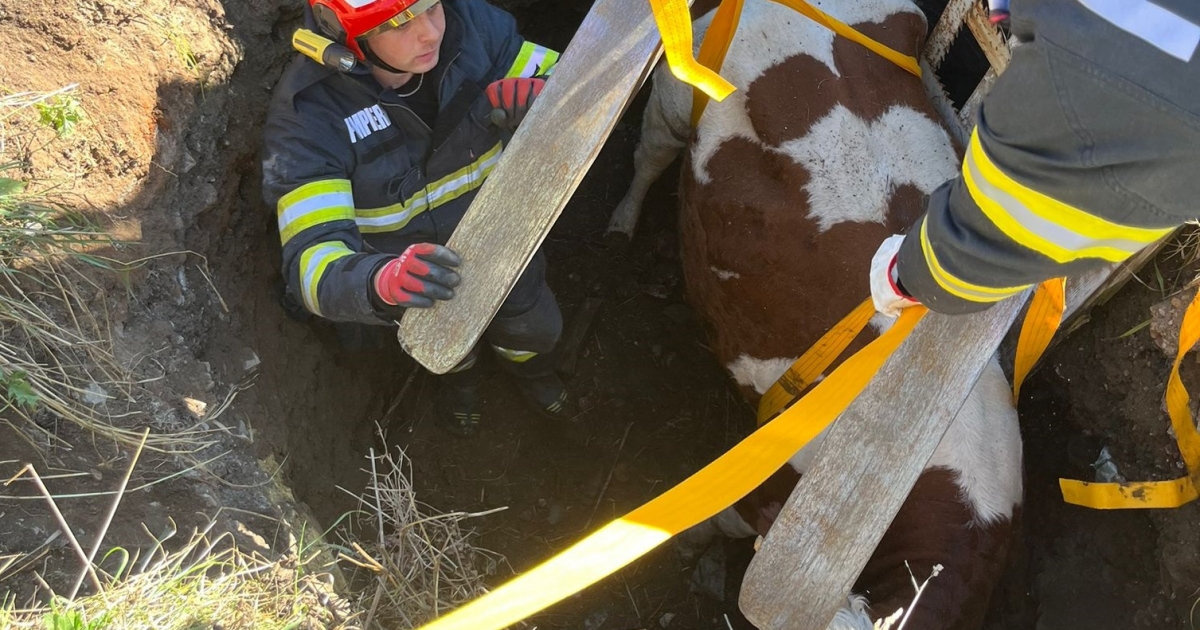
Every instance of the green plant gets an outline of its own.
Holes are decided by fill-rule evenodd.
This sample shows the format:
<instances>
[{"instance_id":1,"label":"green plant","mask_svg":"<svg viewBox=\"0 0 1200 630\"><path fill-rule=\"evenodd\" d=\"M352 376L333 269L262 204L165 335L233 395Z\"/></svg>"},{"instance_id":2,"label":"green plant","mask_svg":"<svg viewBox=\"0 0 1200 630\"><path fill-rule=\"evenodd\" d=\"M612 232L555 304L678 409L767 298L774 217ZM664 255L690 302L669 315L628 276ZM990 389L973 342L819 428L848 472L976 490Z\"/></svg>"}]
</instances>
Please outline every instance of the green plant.
<instances>
[{"instance_id":1,"label":"green plant","mask_svg":"<svg viewBox=\"0 0 1200 630\"><path fill-rule=\"evenodd\" d=\"M172 46L175 54L187 71L195 77L203 91L206 84L207 78L201 66L200 61L189 39L182 31L183 21L176 17L153 16L151 22L160 29L167 40Z\"/></svg>"},{"instance_id":2,"label":"green plant","mask_svg":"<svg viewBox=\"0 0 1200 630\"><path fill-rule=\"evenodd\" d=\"M50 611L45 615L45 630L101 630L109 624L110 615L102 614L89 620L81 610L61 609L69 603L56 598L52 603Z\"/></svg>"},{"instance_id":3,"label":"green plant","mask_svg":"<svg viewBox=\"0 0 1200 630\"><path fill-rule=\"evenodd\" d=\"M59 136L63 138L70 137L74 132L78 124L86 117L81 104L75 97L69 94L61 94L42 102L33 104L39 115L39 122L54 129Z\"/></svg>"},{"instance_id":4,"label":"green plant","mask_svg":"<svg viewBox=\"0 0 1200 630\"><path fill-rule=\"evenodd\" d=\"M22 369L0 374L0 384L4 389L3 396L8 405L25 407L31 409L36 407L40 399L28 381L28 374Z\"/></svg>"}]
</instances>

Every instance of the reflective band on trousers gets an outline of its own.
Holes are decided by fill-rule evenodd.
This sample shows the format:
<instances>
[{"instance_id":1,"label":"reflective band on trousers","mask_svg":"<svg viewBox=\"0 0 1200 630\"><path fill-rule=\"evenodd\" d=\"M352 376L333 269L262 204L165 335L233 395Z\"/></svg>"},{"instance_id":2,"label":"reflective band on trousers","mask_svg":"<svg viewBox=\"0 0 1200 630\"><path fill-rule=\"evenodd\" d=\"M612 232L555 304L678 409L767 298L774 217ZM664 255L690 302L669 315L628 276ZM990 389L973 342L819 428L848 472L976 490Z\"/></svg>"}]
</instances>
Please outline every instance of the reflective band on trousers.
<instances>
[{"instance_id":1,"label":"reflective band on trousers","mask_svg":"<svg viewBox=\"0 0 1200 630\"><path fill-rule=\"evenodd\" d=\"M505 78L544 76L548 76L559 59L559 53L551 49L529 42L524 42L514 62L507 73Z\"/></svg>"},{"instance_id":2,"label":"reflective band on trousers","mask_svg":"<svg viewBox=\"0 0 1200 630\"><path fill-rule=\"evenodd\" d=\"M342 179L337 179L308 183L297 188L281 198L277 204L278 226L281 237L281 243L285 245L295 236L304 230L317 225L334 221L354 219L354 206L350 181Z\"/></svg>"},{"instance_id":3,"label":"reflective band on trousers","mask_svg":"<svg viewBox=\"0 0 1200 630\"><path fill-rule=\"evenodd\" d=\"M1000 170L991 160L981 145L977 130L972 136L962 172L971 197L993 224L1012 240L1061 264L1084 258L1097 258L1110 262L1121 262L1144 247L1168 234L1173 228L1140 228L1113 223L1024 186Z\"/></svg>"},{"instance_id":4,"label":"reflective band on trousers","mask_svg":"<svg viewBox=\"0 0 1200 630\"><path fill-rule=\"evenodd\" d=\"M399 230L406 226L414 217L427 210L431 210L451 201L479 187L497 164L502 154L502 145L498 142L494 147L470 164L428 185L403 203L375 209L358 210L354 219L361 233L379 233Z\"/></svg>"},{"instance_id":5,"label":"reflective band on trousers","mask_svg":"<svg viewBox=\"0 0 1200 630\"><path fill-rule=\"evenodd\" d=\"M921 222L920 241L923 253L932 277L942 289L962 299L977 302L995 302L1011 296L1031 285L1014 287L994 288L977 285L967 282L948 272L941 264L928 237L928 217Z\"/></svg>"},{"instance_id":6,"label":"reflective band on trousers","mask_svg":"<svg viewBox=\"0 0 1200 630\"><path fill-rule=\"evenodd\" d=\"M339 241L331 243L319 243L305 250L300 259L300 268L302 276L302 296L306 306L311 312L319 316L321 315L318 300L318 290L320 281L327 267L336 260L355 253Z\"/></svg>"},{"instance_id":7,"label":"reflective band on trousers","mask_svg":"<svg viewBox=\"0 0 1200 630\"><path fill-rule=\"evenodd\" d=\"M514 363L524 363L537 356L538 352L509 349L493 345L494 350L503 358Z\"/></svg>"}]
</instances>

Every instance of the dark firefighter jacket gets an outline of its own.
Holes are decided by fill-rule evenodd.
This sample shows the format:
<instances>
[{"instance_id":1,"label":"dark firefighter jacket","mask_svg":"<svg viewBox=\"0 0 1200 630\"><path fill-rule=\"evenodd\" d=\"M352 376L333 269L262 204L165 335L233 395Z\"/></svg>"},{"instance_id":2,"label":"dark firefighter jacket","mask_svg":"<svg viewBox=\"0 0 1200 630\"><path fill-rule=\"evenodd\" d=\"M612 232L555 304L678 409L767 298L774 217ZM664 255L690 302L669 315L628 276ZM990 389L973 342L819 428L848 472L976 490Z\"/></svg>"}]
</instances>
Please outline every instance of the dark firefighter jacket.
<instances>
[{"instance_id":1,"label":"dark firefighter jacket","mask_svg":"<svg viewBox=\"0 0 1200 630\"><path fill-rule=\"evenodd\" d=\"M492 81L506 77L546 75L559 54L521 39L512 16L480 0L443 0L446 26L437 67L425 77L437 77L438 109L433 129L420 119L393 90L382 88L362 65L345 75L300 55L291 63L275 89L264 131L263 184L265 201L275 208L283 251L283 271L290 299L328 320L383 324L391 319L373 306L368 287L376 268L414 242L445 243L481 185L502 155L501 132L487 121L491 109L482 90Z\"/></svg>"},{"instance_id":2,"label":"dark firefighter jacket","mask_svg":"<svg viewBox=\"0 0 1200 630\"><path fill-rule=\"evenodd\" d=\"M1200 58L1200 1L1178 0L1012 0L1012 31L1022 43L1014 49L1012 61L983 102L960 175L931 194L926 215L911 229L900 250L897 269L902 288L934 310L949 313L976 311L1048 278L1074 274L1101 263L1121 261L1200 214Z\"/></svg>"}]
</instances>

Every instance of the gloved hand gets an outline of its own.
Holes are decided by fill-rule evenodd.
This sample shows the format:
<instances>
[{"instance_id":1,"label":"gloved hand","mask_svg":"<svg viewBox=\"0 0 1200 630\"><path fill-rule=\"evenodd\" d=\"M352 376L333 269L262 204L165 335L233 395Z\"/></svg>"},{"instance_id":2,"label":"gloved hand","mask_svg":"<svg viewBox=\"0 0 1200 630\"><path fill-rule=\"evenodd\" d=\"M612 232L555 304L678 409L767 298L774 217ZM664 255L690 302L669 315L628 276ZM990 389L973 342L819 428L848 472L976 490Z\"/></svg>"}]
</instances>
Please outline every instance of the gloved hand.
<instances>
[{"instance_id":1,"label":"gloved hand","mask_svg":"<svg viewBox=\"0 0 1200 630\"><path fill-rule=\"evenodd\" d=\"M455 296L452 289L461 283L460 275L448 267L459 267L461 259L455 252L441 245L422 243L410 246L399 256L387 262L376 272L371 285L379 300L385 304L410 308L428 308L433 306L435 300L448 300Z\"/></svg>"},{"instance_id":2,"label":"gloved hand","mask_svg":"<svg viewBox=\"0 0 1200 630\"><path fill-rule=\"evenodd\" d=\"M491 122L502 129L514 130L524 117L535 99L544 88L545 80L540 78L526 78L516 77L498 80L488 85L485 92L490 103L494 108L491 114Z\"/></svg>"},{"instance_id":3,"label":"gloved hand","mask_svg":"<svg viewBox=\"0 0 1200 630\"><path fill-rule=\"evenodd\" d=\"M904 235L893 235L884 241L872 258L870 273L870 284L873 302L877 311L891 317L898 317L903 308L919 304L919 302L901 291L897 283L896 263L898 252L905 237Z\"/></svg>"},{"instance_id":4,"label":"gloved hand","mask_svg":"<svg viewBox=\"0 0 1200 630\"><path fill-rule=\"evenodd\" d=\"M997 24L1008 20L1010 15L1009 8L1009 0L988 0L989 8L989 21L994 24Z\"/></svg>"}]
</instances>

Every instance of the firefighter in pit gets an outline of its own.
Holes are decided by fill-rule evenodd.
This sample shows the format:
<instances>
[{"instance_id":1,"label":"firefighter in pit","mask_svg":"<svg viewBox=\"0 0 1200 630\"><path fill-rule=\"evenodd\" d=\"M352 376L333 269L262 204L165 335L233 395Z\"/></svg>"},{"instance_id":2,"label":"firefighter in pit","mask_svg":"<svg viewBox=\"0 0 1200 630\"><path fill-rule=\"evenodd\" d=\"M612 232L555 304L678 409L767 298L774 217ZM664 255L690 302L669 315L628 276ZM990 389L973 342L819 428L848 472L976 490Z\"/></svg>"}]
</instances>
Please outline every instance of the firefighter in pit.
<instances>
[{"instance_id":1,"label":"firefighter in pit","mask_svg":"<svg viewBox=\"0 0 1200 630\"><path fill-rule=\"evenodd\" d=\"M1200 4L1194 0L1015 0L991 0L993 13L1010 19L1012 32L1021 43L1014 49L1011 63L982 103L959 176L931 194L925 216L904 236L889 237L874 256L870 280L876 308L889 315L918 302L943 313L975 312L1048 278L1075 274L1104 263L1120 262L1200 214Z\"/></svg>"},{"instance_id":2,"label":"firefighter in pit","mask_svg":"<svg viewBox=\"0 0 1200 630\"><path fill-rule=\"evenodd\" d=\"M313 314L337 322L394 326L406 308L430 308L436 300L453 299L460 257L444 246L483 182L500 158L503 143L540 91L559 54L522 39L512 16L482 0L308 0L310 27L348 52L338 68L298 55L276 85L263 136L263 185L266 202L277 210L287 299ZM562 329L561 312L545 280L545 257L539 249L487 329L481 346L490 346L527 401L540 413L560 421L569 417L566 391L554 370L554 350ZM436 410L445 427L459 435L473 434L480 422L478 348L437 384Z\"/></svg>"}]
</instances>

